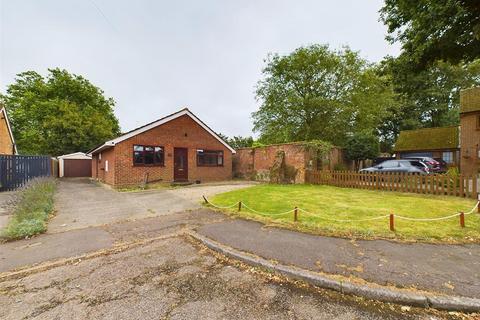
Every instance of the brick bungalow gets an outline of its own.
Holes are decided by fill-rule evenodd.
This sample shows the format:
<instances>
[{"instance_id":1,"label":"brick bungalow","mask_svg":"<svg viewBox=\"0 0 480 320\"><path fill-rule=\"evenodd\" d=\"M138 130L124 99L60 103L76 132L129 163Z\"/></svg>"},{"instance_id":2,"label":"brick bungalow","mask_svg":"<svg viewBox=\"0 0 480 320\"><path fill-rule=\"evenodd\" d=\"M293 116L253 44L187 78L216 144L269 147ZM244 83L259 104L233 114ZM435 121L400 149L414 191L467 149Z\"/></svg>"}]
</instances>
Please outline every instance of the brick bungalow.
<instances>
[{"instance_id":1,"label":"brick bungalow","mask_svg":"<svg viewBox=\"0 0 480 320\"><path fill-rule=\"evenodd\" d=\"M441 158L451 165L458 166L463 175L471 175L480 173L480 86L460 91L460 126L431 128L414 130L401 131L394 149L397 154L397 157L402 158L409 156L428 156L436 158Z\"/></svg>"},{"instance_id":2,"label":"brick bungalow","mask_svg":"<svg viewBox=\"0 0 480 320\"><path fill-rule=\"evenodd\" d=\"M6 155L10 155L17 154L17 151L14 139L8 118L6 110L4 107L0 106L0 154Z\"/></svg>"},{"instance_id":3,"label":"brick bungalow","mask_svg":"<svg viewBox=\"0 0 480 320\"><path fill-rule=\"evenodd\" d=\"M128 132L117 138L108 141L88 152L92 157L92 177L115 187L137 185L147 182L161 181L166 182L198 182L227 180L232 178L232 155L236 151L226 143L210 128L189 110L185 108L177 112Z\"/></svg>"}]
</instances>

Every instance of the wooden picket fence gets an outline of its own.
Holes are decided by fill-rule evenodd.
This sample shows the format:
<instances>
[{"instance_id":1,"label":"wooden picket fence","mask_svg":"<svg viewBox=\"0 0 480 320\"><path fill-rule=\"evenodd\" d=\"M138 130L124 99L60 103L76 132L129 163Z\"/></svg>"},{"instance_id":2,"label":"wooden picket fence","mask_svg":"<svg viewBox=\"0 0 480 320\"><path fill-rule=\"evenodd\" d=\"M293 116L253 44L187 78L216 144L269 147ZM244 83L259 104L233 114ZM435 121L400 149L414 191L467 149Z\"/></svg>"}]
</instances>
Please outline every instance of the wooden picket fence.
<instances>
[{"instance_id":1,"label":"wooden picket fence","mask_svg":"<svg viewBox=\"0 0 480 320\"><path fill-rule=\"evenodd\" d=\"M405 192L424 194L441 195L446 195L478 199L478 177L474 175L472 176L459 175L455 177L444 174L416 175L401 173L362 173L351 171L306 171L306 183L328 185L341 187L356 188L374 190Z\"/></svg>"}]
</instances>

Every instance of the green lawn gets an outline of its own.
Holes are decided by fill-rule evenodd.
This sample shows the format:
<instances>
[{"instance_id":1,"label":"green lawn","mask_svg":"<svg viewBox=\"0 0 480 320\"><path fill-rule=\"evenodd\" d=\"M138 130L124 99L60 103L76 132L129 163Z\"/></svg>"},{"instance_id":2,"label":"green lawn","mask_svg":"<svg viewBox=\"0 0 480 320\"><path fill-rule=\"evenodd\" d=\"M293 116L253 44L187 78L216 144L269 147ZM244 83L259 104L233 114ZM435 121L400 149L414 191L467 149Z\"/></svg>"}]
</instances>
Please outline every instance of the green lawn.
<instances>
[{"instance_id":1,"label":"green lawn","mask_svg":"<svg viewBox=\"0 0 480 320\"><path fill-rule=\"evenodd\" d=\"M469 212L477 201L453 197L434 196L392 192L386 192L313 185L275 185L269 184L223 193L209 199L211 203L220 206L227 206L240 201L257 211L265 214L254 213L244 207L239 213L237 207L222 210L240 216L285 227L318 234L342 236L352 236L364 238L393 238L407 240L460 242L480 242L480 215L476 213L465 216L466 228L460 228L459 217L434 222L410 221L395 219L395 232L389 231L389 218L370 221L336 222L327 219L351 220L371 218L392 213L413 218L434 218L447 216L460 211ZM298 212L299 219L297 223L293 222L293 213L278 215L272 214L290 210L296 206L312 213Z\"/></svg>"}]
</instances>

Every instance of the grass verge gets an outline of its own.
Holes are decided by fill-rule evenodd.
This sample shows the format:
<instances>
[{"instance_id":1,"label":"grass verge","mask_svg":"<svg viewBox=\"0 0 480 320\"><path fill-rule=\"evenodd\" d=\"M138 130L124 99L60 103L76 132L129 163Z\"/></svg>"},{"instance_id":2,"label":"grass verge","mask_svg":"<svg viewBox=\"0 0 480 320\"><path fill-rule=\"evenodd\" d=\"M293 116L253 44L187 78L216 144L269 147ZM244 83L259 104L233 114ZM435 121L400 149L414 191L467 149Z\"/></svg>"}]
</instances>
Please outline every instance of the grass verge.
<instances>
[{"instance_id":1,"label":"grass verge","mask_svg":"<svg viewBox=\"0 0 480 320\"><path fill-rule=\"evenodd\" d=\"M209 200L214 204L220 206L227 206L240 201L263 214L252 212L244 207L240 213L236 207L221 210L234 215L300 231L324 235L373 239L377 238L433 242L463 243L472 242L480 242L480 214L475 213L465 216L465 228L460 228L459 217L438 221L411 221L395 219L395 232L389 231L389 218L369 221L336 222L328 219L351 220L371 218L392 213L412 218L436 218L450 215L460 211L468 212L475 204L475 200L444 196L422 195L392 192L386 192L313 185L274 185L268 184L229 192L217 195ZM293 213L275 215L275 213L284 212L294 208L295 205L312 213L298 212L298 222L293 222Z\"/></svg>"},{"instance_id":2,"label":"grass verge","mask_svg":"<svg viewBox=\"0 0 480 320\"><path fill-rule=\"evenodd\" d=\"M56 188L56 184L54 178L38 178L32 180L22 189L17 192L13 207L13 214L4 230L2 231L1 236L8 240L13 240L32 236L36 234L42 233L47 230L47 221L53 209L53 198Z\"/></svg>"}]
</instances>

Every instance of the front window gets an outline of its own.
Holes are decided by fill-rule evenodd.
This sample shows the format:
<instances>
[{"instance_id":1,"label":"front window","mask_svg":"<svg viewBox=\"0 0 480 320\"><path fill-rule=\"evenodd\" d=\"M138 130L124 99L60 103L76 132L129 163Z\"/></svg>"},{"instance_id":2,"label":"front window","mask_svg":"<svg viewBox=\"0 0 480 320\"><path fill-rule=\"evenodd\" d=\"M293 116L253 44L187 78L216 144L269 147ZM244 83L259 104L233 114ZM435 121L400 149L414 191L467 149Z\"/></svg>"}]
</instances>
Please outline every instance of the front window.
<instances>
[{"instance_id":1,"label":"front window","mask_svg":"<svg viewBox=\"0 0 480 320\"><path fill-rule=\"evenodd\" d=\"M223 162L224 158L223 155L223 151L200 150L197 150L197 166L223 166Z\"/></svg>"},{"instance_id":2,"label":"front window","mask_svg":"<svg viewBox=\"0 0 480 320\"><path fill-rule=\"evenodd\" d=\"M160 146L154 146L134 145L133 150L134 151L133 156L133 161L134 165L139 166L145 165L150 166L164 166L164 148Z\"/></svg>"},{"instance_id":3,"label":"front window","mask_svg":"<svg viewBox=\"0 0 480 320\"><path fill-rule=\"evenodd\" d=\"M443 152L442 154L442 158L445 162L450 164L454 162L453 152Z\"/></svg>"}]
</instances>

